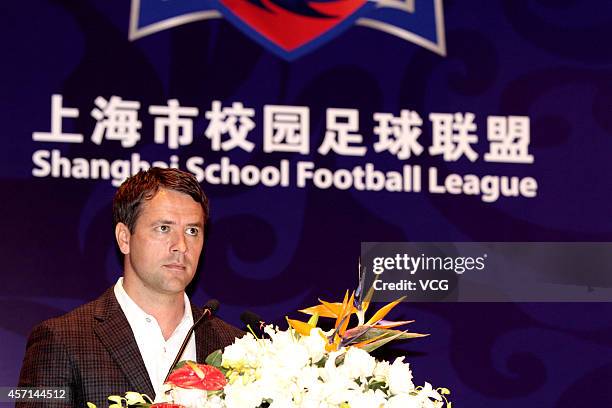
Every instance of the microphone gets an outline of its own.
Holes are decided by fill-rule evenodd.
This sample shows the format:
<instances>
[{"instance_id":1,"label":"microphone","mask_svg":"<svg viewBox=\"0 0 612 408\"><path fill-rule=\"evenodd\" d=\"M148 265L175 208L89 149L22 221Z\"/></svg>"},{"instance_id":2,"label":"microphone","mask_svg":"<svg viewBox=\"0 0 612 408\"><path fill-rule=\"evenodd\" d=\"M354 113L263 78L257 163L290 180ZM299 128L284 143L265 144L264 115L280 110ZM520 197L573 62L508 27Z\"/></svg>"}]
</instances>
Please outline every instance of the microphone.
<instances>
[{"instance_id":1,"label":"microphone","mask_svg":"<svg viewBox=\"0 0 612 408\"><path fill-rule=\"evenodd\" d=\"M168 372L164 380L164 384L167 381L169 376L173 369L179 361L191 337L196 326L201 322L206 319L206 320L211 318L215 315L218 310L220 306L220 302L215 299L209 299L203 307L203 312L201 316L196 320L189 330L174 360L170 367Z\"/></svg>"},{"instance_id":2,"label":"microphone","mask_svg":"<svg viewBox=\"0 0 612 408\"><path fill-rule=\"evenodd\" d=\"M208 314L210 318L211 317L214 316L218 310L220 306L220 302L216 299L211 299L207 301L203 307L203 316L200 317L200 319L204 316Z\"/></svg>"},{"instance_id":3,"label":"microphone","mask_svg":"<svg viewBox=\"0 0 612 408\"><path fill-rule=\"evenodd\" d=\"M240 319L245 325L247 329L246 332L249 329L256 333L260 337L262 337L266 334L263 330L265 323L260 315L256 314L257 313L247 310L241 314Z\"/></svg>"}]
</instances>

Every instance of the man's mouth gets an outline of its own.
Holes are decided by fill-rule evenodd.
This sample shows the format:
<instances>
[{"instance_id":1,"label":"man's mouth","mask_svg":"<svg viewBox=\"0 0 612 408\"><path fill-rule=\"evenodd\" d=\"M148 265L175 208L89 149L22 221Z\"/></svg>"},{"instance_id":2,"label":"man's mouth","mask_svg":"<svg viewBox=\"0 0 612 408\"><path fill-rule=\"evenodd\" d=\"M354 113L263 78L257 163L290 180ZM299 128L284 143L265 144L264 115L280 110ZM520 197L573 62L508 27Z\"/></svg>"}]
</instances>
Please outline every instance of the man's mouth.
<instances>
[{"instance_id":1,"label":"man's mouth","mask_svg":"<svg viewBox=\"0 0 612 408\"><path fill-rule=\"evenodd\" d=\"M184 264L180 263L171 263L167 264L164 264L163 267L169 269L173 270L182 271L186 269L186 267Z\"/></svg>"}]
</instances>

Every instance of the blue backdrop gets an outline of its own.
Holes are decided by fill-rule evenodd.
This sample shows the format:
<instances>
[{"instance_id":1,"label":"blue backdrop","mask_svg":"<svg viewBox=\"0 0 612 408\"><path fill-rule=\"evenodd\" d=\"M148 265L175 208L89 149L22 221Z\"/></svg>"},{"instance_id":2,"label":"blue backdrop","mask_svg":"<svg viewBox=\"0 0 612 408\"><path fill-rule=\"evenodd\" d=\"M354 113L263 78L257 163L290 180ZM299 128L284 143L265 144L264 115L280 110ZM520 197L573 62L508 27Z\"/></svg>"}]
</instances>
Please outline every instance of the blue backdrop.
<instances>
[{"instance_id":1,"label":"blue backdrop","mask_svg":"<svg viewBox=\"0 0 612 408\"><path fill-rule=\"evenodd\" d=\"M199 174L213 207L205 253L192 295L197 303L214 296L222 301L220 314L235 325L242 310L253 309L271 322L322 299L335 300L357 284L357 263L361 241L611 241L612 63L612 2L509 0L505 1L309 2L234 2L77 0L49 1L6 2L2 6L1 178L3 229L0 240L3 278L0 290L0 385L16 384L29 330L39 321L63 313L100 295L122 272L115 253L110 204L118 181L145 161L171 163ZM408 354L418 384L426 380L453 389L452 400L464 407L545 407L612 406L612 306L608 303L494 303L408 303L399 306L394 318L416 319L412 329L432 336L398 346L386 352ZM354 169L368 166L386 175L385 187L363 187ZM510 189L493 200L494 180L487 176L528 181L522 190ZM279 169L286 163L287 179L257 180L266 165ZM298 170L305 162L324 169L316 181ZM222 177L221 162L231 162L242 175ZM450 173L462 180L440 188ZM468 187L464 175L475 174L479 181ZM505 146L506 156L495 159L495 148ZM432 187L431 169L436 169L438 189ZM414 177L407 186L406 165ZM403 177L397 186L389 179Z\"/></svg>"}]
</instances>

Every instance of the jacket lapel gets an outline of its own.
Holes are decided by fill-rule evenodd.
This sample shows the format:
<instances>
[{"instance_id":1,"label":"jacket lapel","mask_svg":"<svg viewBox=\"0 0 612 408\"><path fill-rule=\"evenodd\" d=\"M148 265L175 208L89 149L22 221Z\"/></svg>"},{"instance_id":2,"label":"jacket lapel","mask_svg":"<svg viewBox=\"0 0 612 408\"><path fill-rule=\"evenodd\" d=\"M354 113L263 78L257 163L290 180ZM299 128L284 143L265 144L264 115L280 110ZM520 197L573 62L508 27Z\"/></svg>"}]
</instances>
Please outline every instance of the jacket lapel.
<instances>
[{"instance_id":1,"label":"jacket lapel","mask_svg":"<svg viewBox=\"0 0 612 408\"><path fill-rule=\"evenodd\" d=\"M97 322L95 326L95 332L108 351L115 362L121 369L132 388L130 391L134 391L147 394L153 398L155 397L154 390L148 375L147 371L130 326L114 295L113 286L105 292L105 293L99 300L94 315Z\"/></svg>"}]
</instances>

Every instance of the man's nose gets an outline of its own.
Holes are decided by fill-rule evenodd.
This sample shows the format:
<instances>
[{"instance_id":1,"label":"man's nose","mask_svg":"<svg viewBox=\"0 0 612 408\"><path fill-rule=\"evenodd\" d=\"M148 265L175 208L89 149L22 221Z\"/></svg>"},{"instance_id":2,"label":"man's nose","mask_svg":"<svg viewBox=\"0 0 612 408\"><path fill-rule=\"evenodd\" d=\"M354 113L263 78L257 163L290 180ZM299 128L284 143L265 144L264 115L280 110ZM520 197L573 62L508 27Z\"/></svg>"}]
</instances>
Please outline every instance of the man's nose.
<instances>
[{"instance_id":1,"label":"man's nose","mask_svg":"<svg viewBox=\"0 0 612 408\"><path fill-rule=\"evenodd\" d=\"M171 247L171 251L174 252L185 253L187 250L187 243L185 235L181 232L177 232L173 238L172 246Z\"/></svg>"}]
</instances>

